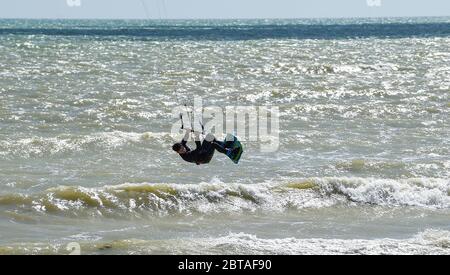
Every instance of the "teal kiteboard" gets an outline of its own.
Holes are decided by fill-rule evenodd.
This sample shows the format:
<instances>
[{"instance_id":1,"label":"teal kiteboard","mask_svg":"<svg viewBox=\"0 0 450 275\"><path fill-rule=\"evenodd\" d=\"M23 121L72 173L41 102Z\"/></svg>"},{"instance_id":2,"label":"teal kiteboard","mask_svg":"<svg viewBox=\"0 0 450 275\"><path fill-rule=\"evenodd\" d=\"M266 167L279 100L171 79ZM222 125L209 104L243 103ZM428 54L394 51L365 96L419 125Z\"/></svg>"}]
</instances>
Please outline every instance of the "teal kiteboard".
<instances>
[{"instance_id":1,"label":"teal kiteboard","mask_svg":"<svg viewBox=\"0 0 450 275\"><path fill-rule=\"evenodd\" d=\"M225 144L225 148L230 149L232 150L228 150L227 155L235 164L238 164L241 158L244 151L241 143L236 136L230 135L229 134L224 142Z\"/></svg>"}]
</instances>

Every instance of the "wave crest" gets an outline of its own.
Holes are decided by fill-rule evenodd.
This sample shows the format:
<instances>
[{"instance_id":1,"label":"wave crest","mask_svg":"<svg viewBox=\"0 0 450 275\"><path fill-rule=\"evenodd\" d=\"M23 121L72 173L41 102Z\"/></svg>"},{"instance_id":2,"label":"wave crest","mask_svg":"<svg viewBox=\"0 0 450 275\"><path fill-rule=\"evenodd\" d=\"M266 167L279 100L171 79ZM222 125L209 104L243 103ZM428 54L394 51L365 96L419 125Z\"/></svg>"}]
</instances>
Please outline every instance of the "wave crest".
<instances>
[{"instance_id":1,"label":"wave crest","mask_svg":"<svg viewBox=\"0 0 450 275\"><path fill-rule=\"evenodd\" d=\"M310 208L320 208L338 205L372 205L388 207L419 207L437 209L450 209L450 181L445 179L410 179L406 180L351 178L312 178L296 182L282 183L242 184L204 183L196 185L172 184L125 184L114 186L107 186L100 188L88 188L73 186L52 188L40 194L28 195L8 195L0 196L0 207L27 209L41 212L58 213L70 213L77 215L84 213L106 215L124 215L150 213L158 215L172 215L176 214L187 215L195 213L232 213L261 211L280 212Z\"/></svg>"}]
</instances>

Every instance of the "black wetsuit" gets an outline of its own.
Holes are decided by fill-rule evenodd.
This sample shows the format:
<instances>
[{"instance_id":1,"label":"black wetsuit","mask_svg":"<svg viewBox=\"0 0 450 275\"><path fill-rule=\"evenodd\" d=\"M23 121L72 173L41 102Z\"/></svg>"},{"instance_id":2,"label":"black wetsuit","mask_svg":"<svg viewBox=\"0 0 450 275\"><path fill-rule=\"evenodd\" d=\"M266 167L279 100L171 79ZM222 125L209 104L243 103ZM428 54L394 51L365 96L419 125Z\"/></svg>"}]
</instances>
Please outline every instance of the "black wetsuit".
<instances>
[{"instance_id":1,"label":"black wetsuit","mask_svg":"<svg viewBox=\"0 0 450 275\"><path fill-rule=\"evenodd\" d=\"M198 165L204 164L208 164L212 159L216 150L226 155L227 151L225 148L225 144L214 139L212 142L205 140L201 143L200 141L196 141L196 149L192 151L187 145L187 141L183 140L181 143L187 151L186 153L180 155L184 160L191 163L195 163Z\"/></svg>"}]
</instances>

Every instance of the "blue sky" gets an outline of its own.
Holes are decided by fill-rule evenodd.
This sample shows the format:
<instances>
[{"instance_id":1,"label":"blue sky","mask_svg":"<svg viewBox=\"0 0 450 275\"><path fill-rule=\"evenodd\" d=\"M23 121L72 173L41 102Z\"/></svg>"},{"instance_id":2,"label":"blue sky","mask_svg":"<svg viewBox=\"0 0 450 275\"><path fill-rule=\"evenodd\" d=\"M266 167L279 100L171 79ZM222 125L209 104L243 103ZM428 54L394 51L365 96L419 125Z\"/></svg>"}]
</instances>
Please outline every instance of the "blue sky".
<instances>
[{"instance_id":1,"label":"blue sky","mask_svg":"<svg viewBox=\"0 0 450 275\"><path fill-rule=\"evenodd\" d=\"M0 18L137 18L161 18L165 19L174 18L298 18L341 17L378 17L393 16L397 17L408 16L450 16L450 0L1 0L0 5ZM78 1L82 2L80 6L70 7L69 2L74 3Z\"/></svg>"}]
</instances>

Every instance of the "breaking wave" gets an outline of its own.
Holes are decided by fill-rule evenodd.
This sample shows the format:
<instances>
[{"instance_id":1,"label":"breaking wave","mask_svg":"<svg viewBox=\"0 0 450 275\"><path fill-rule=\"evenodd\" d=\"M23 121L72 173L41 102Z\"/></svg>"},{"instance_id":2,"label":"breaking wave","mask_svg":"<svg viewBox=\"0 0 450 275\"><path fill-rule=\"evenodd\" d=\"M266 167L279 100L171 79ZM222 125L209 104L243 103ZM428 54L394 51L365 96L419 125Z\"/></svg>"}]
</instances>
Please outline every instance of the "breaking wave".
<instances>
[{"instance_id":1,"label":"breaking wave","mask_svg":"<svg viewBox=\"0 0 450 275\"><path fill-rule=\"evenodd\" d=\"M312 178L305 180L288 183L234 184L216 183L204 183L196 185L176 184L125 184L114 186L105 186L101 188L91 188L64 186L49 189L42 193L30 195L20 194L9 194L0 196L0 208L17 209L55 214L81 215L120 216L126 217L133 213L137 216L148 213L159 216L174 215L190 215L195 213L212 214L217 213L272 212L280 212L310 208L321 208L342 205L354 206L363 205L372 205L390 207L419 207L435 209L450 209L450 181L446 179L433 179L427 178L398 180L388 179L344 178Z\"/></svg>"}]
</instances>

